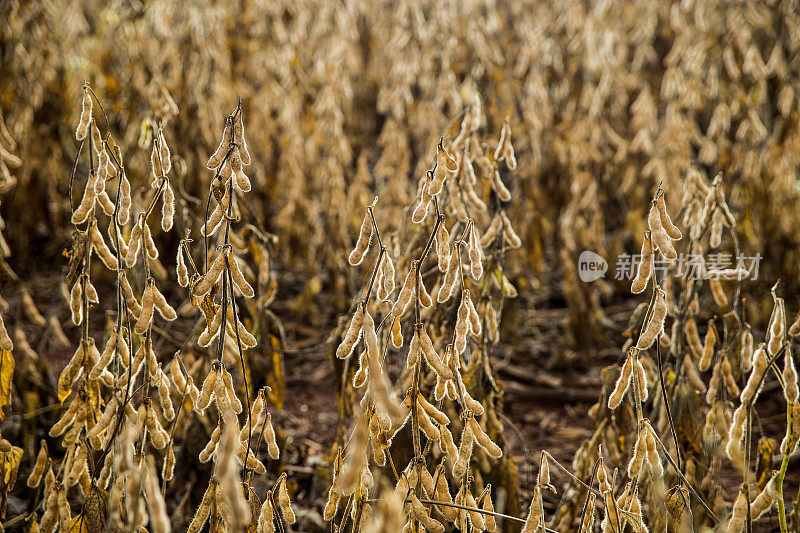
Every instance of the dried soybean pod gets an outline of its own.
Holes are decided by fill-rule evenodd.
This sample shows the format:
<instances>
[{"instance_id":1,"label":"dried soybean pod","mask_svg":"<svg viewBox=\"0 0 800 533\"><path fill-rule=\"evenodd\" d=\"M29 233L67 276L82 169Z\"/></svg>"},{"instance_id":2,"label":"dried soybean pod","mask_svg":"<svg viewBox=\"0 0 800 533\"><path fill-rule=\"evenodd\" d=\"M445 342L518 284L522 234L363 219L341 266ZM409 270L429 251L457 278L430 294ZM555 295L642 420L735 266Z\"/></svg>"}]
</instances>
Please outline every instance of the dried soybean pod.
<instances>
[{"instance_id":1,"label":"dried soybean pod","mask_svg":"<svg viewBox=\"0 0 800 533\"><path fill-rule=\"evenodd\" d=\"M784 382L784 394L788 405L791 405L798 400L798 375L795 366L792 352L791 345L788 345L784 356L784 369L782 373Z\"/></svg>"},{"instance_id":2,"label":"dried soybean pod","mask_svg":"<svg viewBox=\"0 0 800 533\"><path fill-rule=\"evenodd\" d=\"M494 240L500 231L503 221L500 214L496 214L492 219L489 226L484 234L480 240L480 245L483 247L489 246Z\"/></svg>"},{"instance_id":3,"label":"dried soybean pod","mask_svg":"<svg viewBox=\"0 0 800 533\"><path fill-rule=\"evenodd\" d=\"M443 221L439 226L435 235L435 245L437 256L437 264L440 271L444 272L447 270L450 258L449 233Z\"/></svg>"},{"instance_id":4,"label":"dried soybean pod","mask_svg":"<svg viewBox=\"0 0 800 533\"><path fill-rule=\"evenodd\" d=\"M773 288L773 299L774 305L768 328L767 352L772 356L777 354L782 346L785 334L785 313L784 302L782 298L778 298L775 294L775 288Z\"/></svg>"},{"instance_id":5,"label":"dried soybean pod","mask_svg":"<svg viewBox=\"0 0 800 533\"><path fill-rule=\"evenodd\" d=\"M31 488L38 487L42 479L47 466L50 463L46 441L43 438L41 441L39 453L37 454L37 458L33 468L27 480L27 486Z\"/></svg>"},{"instance_id":6,"label":"dried soybean pod","mask_svg":"<svg viewBox=\"0 0 800 533\"><path fill-rule=\"evenodd\" d=\"M241 162L245 165L250 165L251 160L244 134L243 113L238 114L238 120L234 120L233 133L233 139L239 150L241 158Z\"/></svg>"},{"instance_id":7,"label":"dried soybean pod","mask_svg":"<svg viewBox=\"0 0 800 533\"><path fill-rule=\"evenodd\" d=\"M274 518L274 511L272 499L273 499L272 492L268 491L261 507L258 519L258 533L275 533Z\"/></svg>"},{"instance_id":8,"label":"dried soybean pod","mask_svg":"<svg viewBox=\"0 0 800 533\"><path fill-rule=\"evenodd\" d=\"M412 261L410 269L404 281L397 299L390 312L391 315L395 317L402 317L408 309L412 300L412 296L414 293L415 276L417 261Z\"/></svg>"},{"instance_id":9,"label":"dried soybean pod","mask_svg":"<svg viewBox=\"0 0 800 533\"><path fill-rule=\"evenodd\" d=\"M635 382L639 396L639 401L643 402L647 400L648 396L647 381L645 370L637 354L634 361L634 370Z\"/></svg>"},{"instance_id":10,"label":"dried soybean pod","mask_svg":"<svg viewBox=\"0 0 800 533\"><path fill-rule=\"evenodd\" d=\"M73 213L71 218L71 222L76 225L84 223L88 218L95 203L96 197L94 190L94 182L95 176L90 173L80 204Z\"/></svg>"},{"instance_id":11,"label":"dried soybean pod","mask_svg":"<svg viewBox=\"0 0 800 533\"><path fill-rule=\"evenodd\" d=\"M685 333L688 345L693 356L697 359L702 358L704 348L699 336L696 323L693 317L689 317L686 321L684 327L684 333Z\"/></svg>"},{"instance_id":12,"label":"dried soybean pod","mask_svg":"<svg viewBox=\"0 0 800 533\"><path fill-rule=\"evenodd\" d=\"M396 349L402 348L403 343L403 339L401 327L399 318L395 317L392 321L391 332L391 338L392 346Z\"/></svg>"},{"instance_id":13,"label":"dried soybean pod","mask_svg":"<svg viewBox=\"0 0 800 533\"><path fill-rule=\"evenodd\" d=\"M155 178L158 179L164 177L165 174L161 160L161 157L158 148L158 143L153 143L151 154L151 165Z\"/></svg>"},{"instance_id":14,"label":"dried soybean pod","mask_svg":"<svg viewBox=\"0 0 800 533\"><path fill-rule=\"evenodd\" d=\"M96 221L91 224L90 231L93 245L93 249L107 268L111 270L117 270L118 266L117 258L115 256L108 247L100 231L96 222Z\"/></svg>"},{"instance_id":15,"label":"dried soybean pod","mask_svg":"<svg viewBox=\"0 0 800 533\"><path fill-rule=\"evenodd\" d=\"M466 424L463 432L461 441L458 452L458 460L452 465L453 474L457 479L463 476L468 466L469 460L472 454L474 441L474 437L471 424Z\"/></svg>"},{"instance_id":16,"label":"dried soybean pod","mask_svg":"<svg viewBox=\"0 0 800 533\"><path fill-rule=\"evenodd\" d=\"M158 250L153 239L149 226L145 220L143 223L143 239L145 244L145 248L147 256L153 259L158 258L159 254Z\"/></svg>"},{"instance_id":17,"label":"dried soybean pod","mask_svg":"<svg viewBox=\"0 0 800 533\"><path fill-rule=\"evenodd\" d=\"M709 369L714 352L714 346L716 342L716 334L713 320L710 320L708 329L706 333L704 345L703 346L702 355L698 363L698 367L701 371L705 371Z\"/></svg>"},{"instance_id":18,"label":"dried soybean pod","mask_svg":"<svg viewBox=\"0 0 800 533\"><path fill-rule=\"evenodd\" d=\"M129 267L133 267L137 260L137 259L141 245L141 239L143 231L144 215L140 214L131 232L131 235L128 244L128 253L126 257L126 262Z\"/></svg>"},{"instance_id":19,"label":"dried soybean pod","mask_svg":"<svg viewBox=\"0 0 800 533\"><path fill-rule=\"evenodd\" d=\"M487 488L481 501L481 509L487 513L484 515L485 527L486 531L493 533L497 531L497 524L494 515L489 513L494 513L494 509L491 498L491 485L487 485Z\"/></svg>"},{"instance_id":20,"label":"dried soybean pod","mask_svg":"<svg viewBox=\"0 0 800 533\"><path fill-rule=\"evenodd\" d=\"M475 226L473 222L470 232L468 247L468 252L470 263L471 274L474 280L478 281L483 275L483 252L479 240Z\"/></svg>"},{"instance_id":21,"label":"dried soybean pod","mask_svg":"<svg viewBox=\"0 0 800 533\"><path fill-rule=\"evenodd\" d=\"M385 251L382 265L383 275L383 290L386 296L383 300L387 300L389 296L393 291L395 286L395 270L393 262L389 253Z\"/></svg>"},{"instance_id":22,"label":"dried soybean pod","mask_svg":"<svg viewBox=\"0 0 800 533\"><path fill-rule=\"evenodd\" d=\"M635 478L640 472L647 454L646 435L646 431L645 427L642 427L638 430L632 457L628 465L628 476L631 478Z\"/></svg>"},{"instance_id":23,"label":"dried soybean pod","mask_svg":"<svg viewBox=\"0 0 800 533\"><path fill-rule=\"evenodd\" d=\"M709 280L709 284L712 294L714 300L717 305L722 308L727 308L729 303L719 279L715 277Z\"/></svg>"},{"instance_id":24,"label":"dried soybean pod","mask_svg":"<svg viewBox=\"0 0 800 533\"><path fill-rule=\"evenodd\" d=\"M466 300L463 298L458 310L455 328L455 332L454 347L455 353L459 354L463 353L466 347L467 335L469 328L469 311L467 307Z\"/></svg>"},{"instance_id":25,"label":"dried soybean pod","mask_svg":"<svg viewBox=\"0 0 800 533\"><path fill-rule=\"evenodd\" d=\"M124 170L121 175L120 182L119 206L117 214L117 223L124 226L128 222L132 203L131 196L131 186Z\"/></svg>"},{"instance_id":26,"label":"dried soybean pod","mask_svg":"<svg viewBox=\"0 0 800 533\"><path fill-rule=\"evenodd\" d=\"M594 531L595 515L595 506L596 496L594 493L590 493L587 497L587 502L584 507L586 511L582 517L580 526L579 533L589 533Z\"/></svg>"},{"instance_id":27,"label":"dried soybean pod","mask_svg":"<svg viewBox=\"0 0 800 533\"><path fill-rule=\"evenodd\" d=\"M93 104L89 89L86 83L83 88L82 107L79 123L76 130L76 139L80 141L84 140L88 132L88 130L92 117L92 112Z\"/></svg>"},{"instance_id":28,"label":"dried soybean pod","mask_svg":"<svg viewBox=\"0 0 800 533\"><path fill-rule=\"evenodd\" d=\"M419 301L420 305L425 308L430 307L433 303L432 298L429 293L425 287L421 271L418 274L417 286L416 288L418 293Z\"/></svg>"},{"instance_id":29,"label":"dried soybean pod","mask_svg":"<svg viewBox=\"0 0 800 533\"><path fill-rule=\"evenodd\" d=\"M503 202L507 202L511 200L511 194L510 192L503 182L500 176L499 171L495 169L493 172L490 172L492 186L499 199Z\"/></svg>"},{"instance_id":30,"label":"dried soybean pod","mask_svg":"<svg viewBox=\"0 0 800 533\"><path fill-rule=\"evenodd\" d=\"M370 208L367 208L360 229L358 238L355 246L348 258L349 263L354 266L361 264L369 249L374 229L372 225Z\"/></svg>"},{"instance_id":31,"label":"dried soybean pod","mask_svg":"<svg viewBox=\"0 0 800 533\"><path fill-rule=\"evenodd\" d=\"M512 225L505 211L501 211L500 214L503 224L503 235L505 240L511 248L519 248L523 245L521 239L514 230Z\"/></svg>"},{"instance_id":32,"label":"dried soybean pod","mask_svg":"<svg viewBox=\"0 0 800 533\"><path fill-rule=\"evenodd\" d=\"M447 158L453 159L446 152L443 146L443 139L440 140L437 146L436 166L432 178L428 184L426 192L432 196L436 196L442 191L444 183L448 173L447 166Z\"/></svg>"},{"instance_id":33,"label":"dried soybean pod","mask_svg":"<svg viewBox=\"0 0 800 533\"><path fill-rule=\"evenodd\" d=\"M341 343L337 348L336 354L337 358L342 359L348 358L351 354L354 348L359 341L361 336L364 320L365 306L363 303L359 303Z\"/></svg>"},{"instance_id":34,"label":"dried soybean pod","mask_svg":"<svg viewBox=\"0 0 800 533\"><path fill-rule=\"evenodd\" d=\"M741 354L740 358L742 367L745 371L749 371L751 369L753 360L753 336L749 325L747 325L742 335Z\"/></svg>"},{"instance_id":35,"label":"dried soybean pod","mask_svg":"<svg viewBox=\"0 0 800 533\"><path fill-rule=\"evenodd\" d=\"M666 231L662 225L660 216L657 208L654 205L650 210L648 216L648 226L651 234L651 238L663 255L669 260L673 260L677 258L677 253L671 242L670 238Z\"/></svg>"},{"instance_id":36,"label":"dried soybean pod","mask_svg":"<svg viewBox=\"0 0 800 533\"><path fill-rule=\"evenodd\" d=\"M74 284L71 290L70 305L72 320L74 324L79 325L82 323L83 317L83 307L82 303L83 293L83 277L81 276Z\"/></svg>"},{"instance_id":37,"label":"dried soybean pod","mask_svg":"<svg viewBox=\"0 0 800 533\"><path fill-rule=\"evenodd\" d=\"M169 305L164 296L153 282L153 299L155 308L164 319L170 321L174 320L178 317L173 307Z\"/></svg>"},{"instance_id":38,"label":"dried soybean pod","mask_svg":"<svg viewBox=\"0 0 800 533\"><path fill-rule=\"evenodd\" d=\"M467 310L467 317L471 333L476 336L480 336L482 329L480 318L471 299L470 293L470 289L465 289L463 295L463 301Z\"/></svg>"},{"instance_id":39,"label":"dried soybean pod","mask_svg":"<svg viewBox=\"0 0 800 533\"><path fill-rule=\"evenodd\" d=\"M667 311L666 293L660 287L656 289L656 297L650 319L645 325L636 345L637 349L642 350L648 349L655 341L660 332L663 330L664 321Z\"/></svg>"},{"instance_id":40,"label":"dried soybean pod","mask_svg":"<svg viewBox=\"0 0 800 533\"><path fill-rule=\"evenodd\" d=\"M637 273L632 283L631 292L635 294L638 294L644 291L651 276L652 272L652 246L649 232L645 232L641 252L641 260L638 266Z\"/></svg>"},{"instance_id":41,"label":"dried soybean pod","mask_svg":"<svg viewBox=\"0 0 800 533\"><path fill-rule=\"evenodd\" d=\"M411 502L411 511L413 515L420 523L424 528L432 533L444 533L445 529L442 524L430 516L427 510L414 493L412 491L409 495Z\"/></svg>"},{"instance_id":42,"label":"dried soybean pod","mask_svg":"<svg viewBox=\"0 0 800 533\"><path fill-rule=\"evenodd\" d=\"M36 306L30 293L24 285L21 290L21 301L24 313L30 321L39 327L43 327L47 325L47 321L41 314Z\"/></svg>"},{"instance_id":43,"label":"dried soybean pod","mask_svg":"<svg viewBox=\"0 0 800 533\"><path fill-rule=\"evenodd\" d=\"M535 495L531 503L528 515L521 531L521 533L536 533L537 531L541 531L540 524L542 517L542 512L538 498Z\"/></svg>"},{"instance_id":44,"label":"dried soybean pod","mask_svg":"<svg viewBox=\"0 0 800 533\"><path fill-rule=\"evenodd\" d=\"M663 474L663 468L658 453L653 429L649 422L646 422L645 427L645 438L646 456L652 473L655 478L660 478Z\"/></svg>"},{"instance_id":45,"label":"dried soybean pod","mask_svg":"<svg viewBox=\"0 0 800 533\"><path fill-rule=\"evenodd\" d=\"M454 248L449 255L448 263L442 283L437 294L437 303L443 303L449 299L452 295L458 278L460 263L458 249ZM458 247L458 242L453 247Z\"/></svg>"},{"instance_id":46,"label":"dried soybean pod","mask_svg":"<svg viewBox=\"0 0 800 533\"><path fill-rule=\"evenodd\" d=\"M240 170L234 173L234 179L235 177L234 185L241 191L246 193L250 191L252 187L249 177L245 174L243 170Z\"/></svg>"},{"instance_id":47,"label":"dried soybean pod","mask_svg":"<svg viewBox=\"0 0 800 533\"><path fill-rule=\"evenodd\" d=\"M419 337L419 345L424 356L429 365L434 369L436 373L444 379L452 379L453 375L452 371L444 365L436 352L432 342L427 332L423 326L419 323L418 327Z\"/></svg>"},{"instance_id":48,"label":"dried soybean pod","mask_svg":"<svg viewBox=\"0 0 800 533\"><path fill-rule=\"evenodd\" d=\"M178 282L181 287L187 287L189 283L188 270L187 265L186 267L183 251L183 245L179 245L177 255L177 262L176 271Z\"/></svg>"},{"instance_id":49,"label":"dried soybean pod","mask_svg":"<svg viewBox=\"0 0 800 533\"><path fill-rule=\"evenodd\" d=\"M216 150L209 159L207 163L207 169L215 169L219 166L229 149L230 145L233 140L233 119L230 115L226 120L226 123L223 132L221 141Z\"/></svg>"},{"instance_id":50,"label":"dried soybean pod","mask_svg":"<svg viewBox=\"0 0 800 533\"><path fill-rule=\"evenodd\" d=\"M142 310L140 313L134 328L135 332L140 335L146 332L151 322L154 310L154 288L152 280L147 281L142 296Z\"/></svg>"},{"instance_id":51,"label":"dried soybean pod","mask_svg":"<svg viewBox=\"0 0 800 533\"><path fill-rule=\"evenodd\" d=\"M162 203L162 215L161 224L162 230L166 232L170 231L173 225L175 206L175 201L174 192L168 181L165 185L164 196Z\"/></svg>"},{"instance_id":52,"label":"dried soybean pod","mask_svg":"<svg viewBox=\"0 0 800 533\"><path fill-rule=\"evenodd\" d=\"M682 234L679 228L674 225L666 210L666 206L663 191L658 197L656 204L662 226L669 237L674 240L679 240L682 238Z\"/></svg>"},{"instance_id":53,"label":"dried soybean pod","mask_svg":"<svg viewBox=\"0 0 800 533\"><path fill-rule=\"evenodd\" d=\"M163 173L162 175L169 173L172 167L171 158L171 153L163 134L163 129L159 127L158 135L159 152L159 164Z\"/></svg>"},{"instance_id":54,"label":"dried soybean pod","mask_svg":"<svg viewBox=\"0 0 800 533\"><path fill-rule=\"evenodd\" d=\"M216 478L212 478L207 488L191 522L188 527L187 533L199 533L208 519L214 501L218 482Z\"/></svg>"},{"instance_id":55,"label":"dried soybean pod","mask_svg":"<svg viewBox=\"0 0 800 533\"><path fill-rule=\"evenodd\" d=\"M225 268L225 253L219 253L208 270L192 287L192 292L195 297L200 297L209 292L222 274Z\"/></svg>"},{"instance_id":56,"label":"dried soybean pod","mask_svg":"<svg viewBox=\"0 0 800 533\"><path fill-rule=\"evenodd\" d=\"M252 286L246 281L238 263L237 259L233 253L232 248L227 250L227 259L231 274L232 279L234 283L239 289L245 297L250 298L254 297L254 291Z\"/></svg>"},{"instance_id":57,"label":"dried soybean pod","mask_svg":"<svg viewBox=\"0 0 800 533\"><path fill-rule=\"evenodd\" d=\"M473 416L469 418L469 423L476 441L481 448L485 450L487 454L496 459L500 458L503 454L499 446L493 442Z\"/></svg>"},{"instance_id":58,"label":"dried soybean pod","mask_svg":"<svg viewBox=\"0 0 800 533\"><path fill-rule=\"evenodd\" d=\"M613 410L617 408L621 403L629 386L634 369L634 360L633 352L629 352L624 364L621 370L620 375L610 396L609 397L608 404L609 408Z\"/></svg>"},{"instance_id":59,"label":"dried soybean pod","mask_svg":"<svg viewBox=\"0 0 800 533\"><path fill-rule=\"evenodd\" d=\"M211 370L202 385L200 394L195 405L195 409L201 413L208 407L212 399L216 377L218 371L216 367L212 366Z\"/></svg>"},{"instance_id":60,"label":"dried soybean pod","mask_svg":"<svg viewBox=\"0 0 800 533\"><path fill-rule=\"evenodd\" d=\"M267 413L267 418L265 424L265 429L264 433L266 441L268 445L268 453L272 459L278 459L280 455L280 450L277 444L275 432L271 422L271 414Z\"/></svg>"}]
</instances>

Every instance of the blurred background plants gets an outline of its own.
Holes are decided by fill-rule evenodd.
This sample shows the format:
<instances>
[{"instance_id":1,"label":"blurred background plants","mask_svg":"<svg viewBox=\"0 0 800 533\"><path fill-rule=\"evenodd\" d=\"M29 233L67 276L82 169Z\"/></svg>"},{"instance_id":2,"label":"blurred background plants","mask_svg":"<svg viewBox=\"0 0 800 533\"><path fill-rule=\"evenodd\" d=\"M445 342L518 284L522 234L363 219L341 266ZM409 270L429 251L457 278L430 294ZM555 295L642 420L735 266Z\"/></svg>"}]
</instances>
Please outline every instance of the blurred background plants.
<instances>
[{"instance_id":1,"label":"blurred background plants","mask_svg":"<svg viewBox=\"0 0 800 533\"><path fill-rule=\"evenodd\" d=\"M241 202L241 243L258 284L255 300L242 303L263 357L250 359L252 393L267 385L270 405L283 406L285 359L332 343L370 269L349 268L347 260L367 207L377 194L381 225L389 242L408 245L390 254L397 260L424 245L406 230L421 179L431 167L441 135L457 137L464 114L476 109L482 147L489 153L508 118L518 166L497 168L515 198L504 207L523 246L503 258L502 269L519 294L504 305L497 356L512 376L537 382L523 371L532 367L567 372L625 360L618 350L628 337L635 340L645 313L626 280L580 281L576 258L587 249L609 260L641 250L654 191L662 190L674 220L688 233L683 216L703 203L714 178L736 220L710 248L762 257L757 280L700 290L676 282L675 294L697 294L697 326L705 336L708 322L735 308L738 320L710 344L738 351L742 326L764 339L774 304L769 292L777 279L789 324L800 302L797 168L800 161L800 5L795 1L735 2L709 0L609 2L358 2L109 2L74 1L7 2L0 17L0 193L5 321L17 349L34 347L17 365L14 384L27 416L13 420L14 432L32 437L37 426L57 421L57 413L39 410L53 399L51 376L60 372L82 332L67 327L69 309L59 292L73 241L70 174L88 174L87 158L78 159L74 130L82 110L77 100L88 80L104 108L103 134L111 133L123 154L134 206L143 211L150 199L151 150L161 130L171 148L171 182L176 198L176 230L153 234L166 268L152 273L181 318L191 311L176 305L187 297L172 277L174 256L190 227L195 251L213 176L205 168L233 103L240 99L253 159L247 173L254 187ZM631 422L598 409L593 443L632 432ZM179 319L164 335L181 346L196 333L193 321ZM101 270L93 274L101 301L113 294L115 277ZM597 449L579 454L573 471L591 473ZM724 418L731 412L724 391L707 402ZM492 179L481 179L475 192L485 200L492 198ZM578 513L566 505L558 524L571 524ZM677 416L686 412L688 393L680 395ZM29 300L33 299L44 323L32 317ZM722 372L722 357L709 372ZM691 461L699 450L683 450ZM721 304L720 291L733 305ZM718 498L710 487L703 496Z\"/></svg>"}]
</instances>

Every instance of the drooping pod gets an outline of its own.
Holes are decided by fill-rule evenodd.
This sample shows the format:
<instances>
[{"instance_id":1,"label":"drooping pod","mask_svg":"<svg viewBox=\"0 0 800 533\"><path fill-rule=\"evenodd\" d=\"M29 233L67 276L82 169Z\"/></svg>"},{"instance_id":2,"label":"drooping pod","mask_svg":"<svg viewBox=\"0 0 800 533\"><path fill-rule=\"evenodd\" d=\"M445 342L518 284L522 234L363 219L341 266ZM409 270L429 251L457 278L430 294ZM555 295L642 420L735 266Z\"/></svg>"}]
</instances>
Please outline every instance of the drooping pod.
<instances>
[{"instance_id":1,"label":"drooping pod","mask_svg":"<svg viewBox=\"0 0 800 533\"><path fill-rule=\"evenodd\" d=\"M652 206L648 215L648 225L651 235L652 240L667 260L674 260L677 258L677 253L672 243L670 238L662 224L658 209L654 206Z\"/></svg>"},{"instance_id":2,"label":"drooping pod","mask_svg":"<svg viewBox=\"0 0 800 533\"><path fill-rule=\"evenodd\" d=\"M362 332L362 328L364 320L364 304L359 304L348 326L348 328L341 342L336 351L336 356L340 359L344 359L350 356L355 346L360 339Z\"/></svg>"},{"instance_id":3,"label":"drooping pod","mask_svg":"<svg viewBox=\"0 0 800 533\"><path fill-rule=\"evenodd\" d=\"M150 279L146 284L142 296L142 310L133 330L140 335L146 332L151 322L155 306L154 289L154 285Z\"/></svg>"},{"instance_id":4,"label":"drooping pod","mask_svg":"<svg viewBox=\"0 0 800 533\"><path fill-rule=\"evenodd\" d=\"M644 238L641 250L641 260L639 263L636 275L632 283L631 292L635 294L638 294L644 291L651 276L652 272L652 246L649 232L645 232Z\"/></svg>"},{"instance_id":5,"label":"drooping pod","mask_svg":"<svg viewBox=\"0 0 800 533\"><path fill-rule=\"evenodd\" d=\"M458 277L460 266L460 261L459 244L456 243L453 250L449 253L448 262L443 280L437 294L437 303L443 303L451 297L454 291Z\"/></svg>"},{"instance_id":6,"label":"drooping pod","mask_svg":"<svg viewBox=\"0 0 800 533\"><path fill-rule=\"evenodd\" d=\"M468 248L468 253L470 264L470 271L474 280L478 281L483 275L483 254L476 228L473 222L469 237Z\"/></svg>"},{"instance_id":7,"label":"drooping pod","mask_svg":"<svg viewBox=\"0 0 800 533\"><path fill-rule=\"evenodd\" d=\"M436 352L432 342L425 328L421 324L417 326L420 348L425 359L428 363L436 372L440 376L446 380L453 378L453 373L451 369L446 367Z\"/></svg>"},{"instance_id":8,"label":"drooping pod","mask_svg":"<svg viewBox=\"0 0 800 533\"><path fill-rule=\"evenodd\" d=\"M360 227L359 235L355 246L348 257L349 263L354 266L360 265L369 249L369 248L374 230L371 218L370 208L367 207L364 218Z\"/></svg>"},{"instance_id":9,"label":"drooping pod","mask_svg":"<svg viewBox=\"0 0 800 533\"><path fill-rule=\"evenodd\" d=\"M648 349L655 341L660 332L663 331L664 321L666 316L667 310L666 294L664 290L659 287L656 291L656 296L651 315L649 320L645 325L636 345L637 349L642 350Z\"/></svg>"},{"instance_id":10,"label":"drooping pod","mask_svg":"<svg viewBox=\"0 0 800 533\"><path fill-rule=\"evenodd\" d=\"M522 247L522 240L514 230L510 220L504 210L500 212L500 214L503 224L503 236L505 241L509 247L516 249Z\"/></svg>"},{"instance_id":11,"label":"drooping pod","mask_svg":"<svg viewBox=\"0 0 800 533\"><path fill-rule=\"evenodd\" d=\"M481 427L473 415L469 419L469 423L476 441L483 450L491 457L497 459L503 455L502 451L498 445L494 443L485 431Z\"/></svg>"},{"instance_id":12,"label":"drooping pod","mask_svg":"<svg viewBox=\"0 0 800 533\"><path fill-rule=\"evenodd\" d=\"M90 173L80 204L72 214L71 221L74 225L83 224L88 219L92 209L94 207L97 196L94 190L94 183L96 176L92 173Z\"/></svg>"},{"instance_id":13,"label":"drooping pod","mask_svg":"<svg viewBox=\"0 0 800 533\"><path fill-rule=\"evenodd\" d=\"M128 253L126 257L126 262L129 267L133 267L136 263L141 245L141 239L143 232L144 216L140 214L138 219L131 232L131 235L128 244Z\"/></svg>"},{"instance_id":14,"label":"drooping pod","mask_svg":"<svg viewBox=\"0 0 800 533\"><path fill-rule=\"evenodd\" d=\"M229 248L227 252L227 261L230 268L231 278L233 282L246 298L250 298L254 297L254 289L246 280L238 264L238 260L233 253L232 248Z\"/></svg>"},{"instance_id":15,"label":"drooping pod","mask_svg":"<svg viewBox=\"0 0 800 533\"><path fill-rule=\"evenodd\" d=\"M221 141L216 150L209 159L207 163L207 169L216 169L221 163L227 153L231 143L233 140L233 120L230 116L226 119L226 123L223 132Z\"/></svg>"},{"instance_id":16,"label":"drooping pod","mask_svg":"<svg viewBox=\"0 0 800 533\"><path fill-rule=\"evenodd\" d=\"M701 357L698 363L698 367L701 371L705 371L709 369L711 364L712 358L715 352L714 348L716 343L716 332L713 320L710 320L708 329L706 334Z\"/></svg>"},{"instance_id":17,"label":"drooping pod","mask_svg":"<svg viewBox=\"0 0 800 533\"><path fill-rule=\"evenodd\" d=\"M415 277L418 261L412 261L410 269L404 281L397 299L390 312L391 315L395 317L401 317L405 315L412 301L412 297L415 291L414 287L416 276Z\"/></svg>"},{"instance_id":18,"label":"drooping pod","mask_svg":"<svg viewBox=\"0 0 800 533\"><path fill-rule=\"evenodd\" d=\"M629 386L634 368L634 357L632 352L629 353L621 370L620 375L616 382L614 389L609 397L608 404L609 408L613 410L617 408L621 403Z\"/></svg>"},{"instance_id":19,"label":"drooping pod","mask_svg":"<svg viewBox=\"0 0 800 533\"><path fill-rule=\"evenodd\" d=\"M223 273L225 269L225 253L219 253L211 265L206 273L195 282L192 288L192 294L196 297L201 297L208 293Z\"/></svg>"},{"instance_id":20,"label":"drooping pod","mask_svg":"<svg viewBox=\"0 0 800 533\"><path fill-rule=\"evenodd\" d=\"M177 255L176 271L178 282L181 287L187 287L189 283L188 269L185 262L183 250L183 246L179 244Z\"/></svg>"},{"instance_id":21,"label":"drooping pod","mask_svg":"<svg viewBox=\"0 0 800 533\"><path fill-rule=\"evenodd\" d=\"M682 238L682 234L679 228L675 226L667 212L664 197L666 196L662 193L658 197L656 204L662 226L669 237L674 240L679 240Z\"/></svg>"},{"instance_id":22,"label":"drooping pod","mask_svg":"<svg viewBox=\"0 0 800 533\"><path fill-rule=\"evenodd\" d=\"M164 296L157 287L156 287L154 282L152 286L154 300L153 300L155 308L159 313L160 316L166 320L171 321L176 319L177 315L175 309L169 305Z\"/></svg>"},{"instance_id":23,"label":"drooping pod","mask_svg":"<svg viewBox=\"0 0 800 533\"><path fill-rule=\"evenodd\" d=\"M440 271L444 272L447 270L450 258L449 233L444 223L440 223L435 235L435 245L437 256L437 264Z\"/></svg>"},{"instance_id":24,"label":"drooping pod","mask_svg":"<svg viewBox=\"0 0 800 533\"><path fill-rule=\"evenodd\" d=\"M500 176L499 170L496 169L492 172L490 172L491 185L498 197L502 202L507 202L511 200L511 194L510 192L503 182Z\"/></svg>"}]
</instances>

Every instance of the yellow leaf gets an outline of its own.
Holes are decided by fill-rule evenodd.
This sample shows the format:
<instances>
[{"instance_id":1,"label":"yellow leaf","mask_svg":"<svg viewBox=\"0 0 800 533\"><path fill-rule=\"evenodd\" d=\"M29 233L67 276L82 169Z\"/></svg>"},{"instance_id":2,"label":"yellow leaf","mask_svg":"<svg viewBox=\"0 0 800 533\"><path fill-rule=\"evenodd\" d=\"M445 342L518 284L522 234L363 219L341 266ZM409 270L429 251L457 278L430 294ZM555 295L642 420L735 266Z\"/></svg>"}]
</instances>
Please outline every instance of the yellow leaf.
<instances>
[{"instance_id":1,"label":"yellow leaf","mask_svg":"<svg viewBox=\"0 0 800 533\"><path fill-rule=\"evenodd\" d=\"M0 518L4 519L6 515L7 497L8 492L12 489L16 481L22 453L22 448L14 446L13 445L11 451L6 453L0 453Z\"/></svg>"},{"instance_id":2,"label":"yellow leaf","mask_svg":"<svg viewBox=\"0 0 800 533\"><path fill-rule=\"evenodd\" d=\"M59 402L63 403L70 395L72 391L72 382L75 376L73 372L69 372L69 366L60 374L58 381L58 398Z\"/></svg>"},{"instance_id":3,"label":"yellow leaf","mask_svg":"<svg viewBox=\"0 0 800 533\"><path fill-rule=\"evenodd\" d=\"M11 397L11 386L13 373L15 365L12 352L8 350L2 350L0 353L0 419L4 418L3 406L10 405Z\"/></svg>"},{"instance_id":4,"label":"yellow leaf","mask_svg":"<svg viewBox=\"0 0 800 533\"><path fill-rule=\"evenodd\" d=\"M0 453L0 469L2 472L2 482L0 485L0 490L5 491L13 487L17 474L23 450L20 447L12 446L12 451L5 453Z\"/></svg>"}]
</instances>

